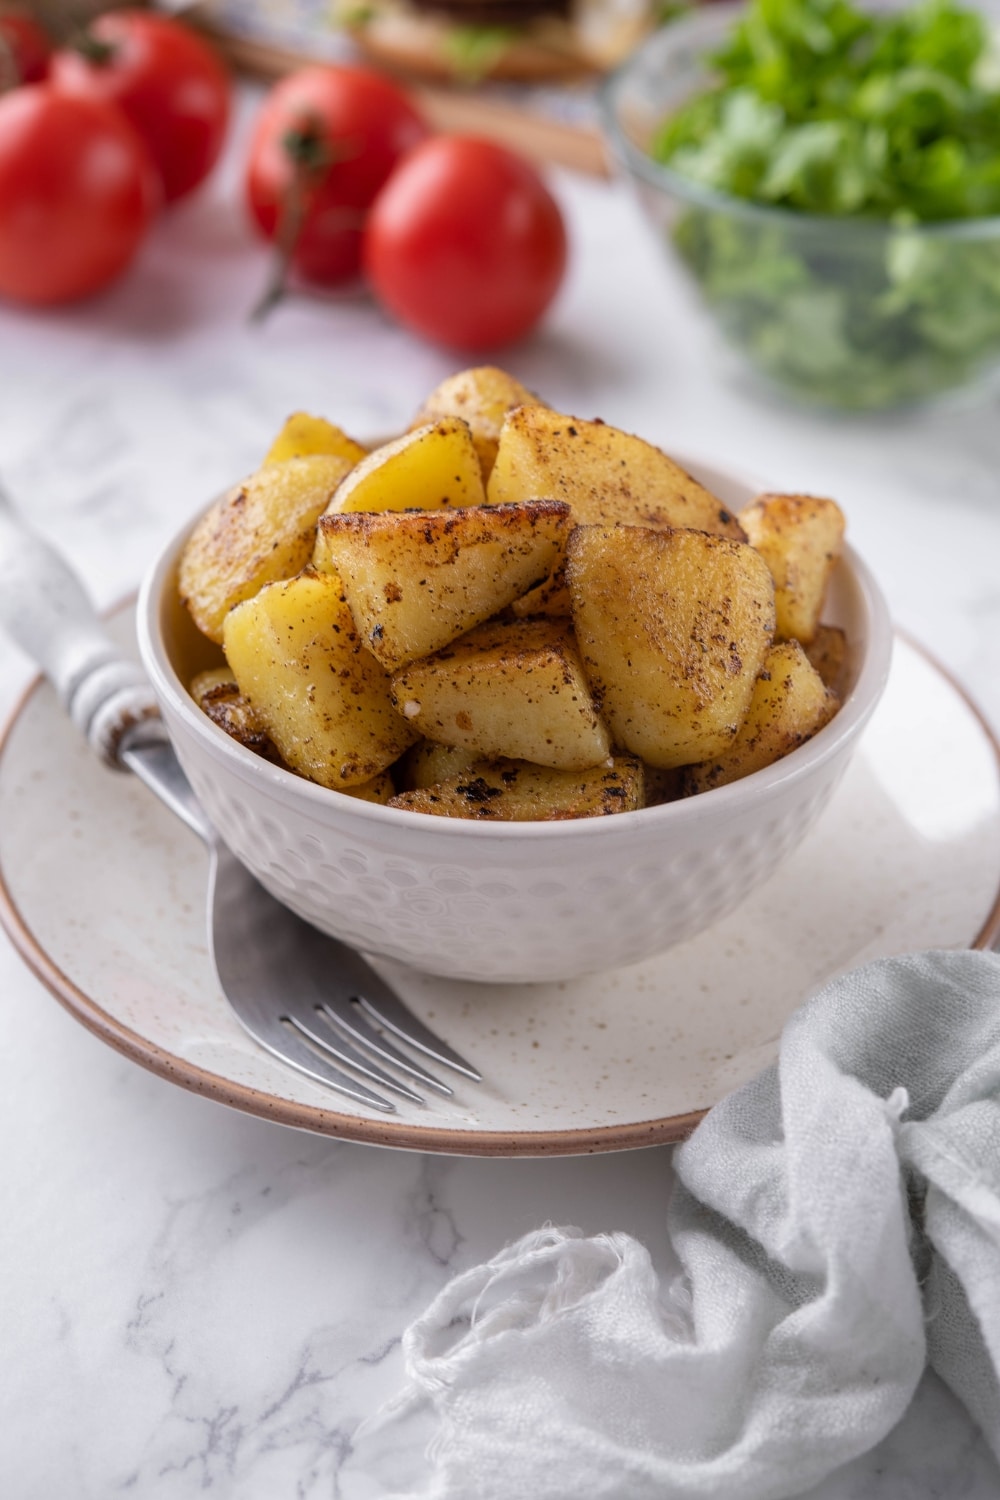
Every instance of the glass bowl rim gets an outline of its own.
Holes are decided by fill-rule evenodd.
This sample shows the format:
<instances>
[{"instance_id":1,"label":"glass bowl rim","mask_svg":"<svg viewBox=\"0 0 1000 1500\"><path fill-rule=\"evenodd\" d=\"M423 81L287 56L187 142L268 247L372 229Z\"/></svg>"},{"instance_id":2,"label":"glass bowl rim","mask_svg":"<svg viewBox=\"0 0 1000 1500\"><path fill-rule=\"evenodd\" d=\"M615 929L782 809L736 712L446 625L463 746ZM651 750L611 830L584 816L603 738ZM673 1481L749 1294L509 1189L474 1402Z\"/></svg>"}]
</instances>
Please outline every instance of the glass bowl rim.
<instances>
[{"instance_id":1,"label":"glass bowl rim","mask_svg":"<svg viewBox=\"0 0 1000 1500\"><path fill-rule=\"evenodd\" d=\"M604 135L618 164L646 185L703 208L765 226L781 227L802 234L859 242L898 237L914 237L936 241L976 241L1000 238L1000 215L934 221L908 220L904 221L868 216L818 214L744 199L704 185L655 160L633 143L619 120L620 95L651 52L661 48L669 55L671 41L678 47L694 33L705 31L708 45L710 33L724 30L745 8L742 3L712 4L657 29L621 64L602 81L597 95Z\"/></svg>"}]
</instances>

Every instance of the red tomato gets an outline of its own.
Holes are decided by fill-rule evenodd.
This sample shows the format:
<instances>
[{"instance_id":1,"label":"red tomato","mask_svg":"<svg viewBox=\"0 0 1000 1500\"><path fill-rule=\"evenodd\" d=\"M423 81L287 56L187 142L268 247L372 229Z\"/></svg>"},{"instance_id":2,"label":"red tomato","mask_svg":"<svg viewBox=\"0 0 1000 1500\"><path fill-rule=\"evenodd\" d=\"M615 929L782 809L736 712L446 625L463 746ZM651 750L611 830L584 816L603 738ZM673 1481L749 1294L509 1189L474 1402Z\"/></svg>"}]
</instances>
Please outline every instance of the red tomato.
<instances>
[{"instance_id":1,"label":"red tomato","mask_svg":"<svg viewBox=\"0 0 1000 1500\"><path fill-rule=\"evenodd\" d=\"M10 86L41 81L47 75L51 46L47 33L29 14L18 11L0 13L0 93Z\"/></svg>"},{"instance_id":2,"label":"red tomato","mask_svg":"<svg viewBox=\"0 0 1000 1500\"><path fill-rule=\"evenodd\" d=\"M560 210L534 168L519 156L490 141L458 136L438 136L421 145L403 161L373 205L367 224L364 261L367 275L378 299L401 323L432 341L456 350L475 351L498 347L520 338L538 322L561 284L567 259L566 233Z\"/></svg>"},{"instance_id":3,"label":"red tomato","mask_svg":"<svg viewBox=\"0 0 1000 1500\"><path fill-rule=\"evenodd\" d=\"M60 50L51 61L51 79L61 92L118 105L145 142L162 178L164 199L172 202L193 190L208 174L222 150L229 114L229 80L221 64L206 42L180 23L152 13L124 10L100 15L74 49Z\"/></svg>"},{"instance_id":4,"label":"red tomato","mask_svg":"<svg viewBox=\"0 0 1000 1500\"><path fill-rule=\"evenodd\" d=\"M147 152L128 122L114 109L99 102L62 96L46 83L19 87L0 98L0 295L31 304L46 305L72 300L98 290L122 272L134 256L159 201L159 185Z\"/></svg>"},{"instance_id":5,"label":"red tomato","mask_svg":"<svg viewBox=\"0 0 1000 1500\"><path fill-rule=\"evenodd\" d=\"M250 150L246 186L250 212L265 236L277 240L304 278L327 285L348 279L359 271L364 214L401 156L427 136L427 126L407 96L385 77L361 68L332 65L309 66L281 81L270 93L257 119Z\"/></svg>"}]
</instances>

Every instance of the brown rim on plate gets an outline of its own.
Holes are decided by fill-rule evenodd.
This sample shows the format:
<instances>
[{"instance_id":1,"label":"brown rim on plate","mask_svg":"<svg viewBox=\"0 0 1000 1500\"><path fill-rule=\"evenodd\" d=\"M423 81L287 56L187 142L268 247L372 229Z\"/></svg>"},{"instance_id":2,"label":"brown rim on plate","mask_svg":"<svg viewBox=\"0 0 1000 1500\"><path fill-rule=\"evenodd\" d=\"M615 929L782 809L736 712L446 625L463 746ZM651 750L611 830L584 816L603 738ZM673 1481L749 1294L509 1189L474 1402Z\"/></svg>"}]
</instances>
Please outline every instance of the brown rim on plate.
<instances>
[{"instance_id":1,"label":"brown rim on plate","mask_svg":"<svg viewBox=\"0 0 1000 1500\"><path fill-rule=\"evenodd\" d=\"M311 1132L370 1144L456 1155L501 1157L591 1154L676 1142L687 1137L708 1110L701 1110L628 1124L553 1131L517 1132L452 1129L369 1119L311 1105L295 1103L229 1080L189 1062L152 1043L111 1016L54 963L22 917L0 869L0 922L27 965L68 1011L91 1032L126 1057L174 1084L252 1115ZM896 633L937 671L967 706L987 738L1000 774L1000 741L979 707L950 671L905 631ZM985 922L970 944L973 949L988 949L1000 935L1000 883ZM0 763L15 725L43 679L37 677L25 690L0 733ZM107 612L111 615L126 607L125 603Z\"/></svg>"}]
</instances>

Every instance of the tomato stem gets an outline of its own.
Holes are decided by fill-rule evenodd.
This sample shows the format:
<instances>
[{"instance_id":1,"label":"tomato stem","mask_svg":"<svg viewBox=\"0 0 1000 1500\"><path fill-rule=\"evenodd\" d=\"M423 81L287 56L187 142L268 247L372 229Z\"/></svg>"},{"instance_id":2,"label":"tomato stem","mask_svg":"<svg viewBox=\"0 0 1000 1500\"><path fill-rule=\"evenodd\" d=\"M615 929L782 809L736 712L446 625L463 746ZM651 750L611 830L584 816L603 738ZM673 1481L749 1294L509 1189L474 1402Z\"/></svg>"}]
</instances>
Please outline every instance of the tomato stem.
<instances>
[{"instance_id":1,"label":"tomato stem","mask_svg":"<svg viewBox=\"0 0 1000 1500\"><path fill-rule=\"evenodd\" d=\"M279 303L288 299L291 294L288 282L294 252L302 222L295 223L293 217L288 215L289 234L280 233L270 275L263 294L251 312L249 322L261 323ZM336 220L346 229L363 229L364 215L358 211L344 209L338 215L328 215L328 222Z\"/></svg>"},{"instance_id":2,"label":"tomato stem","mask_svg":"<svg viewBox=\"0 0 1000 1500\"><path fill-rule=\"evenodd\" d=\"M271 271L263 293L250 314L250 323L261 323L288 294L288 280L292 260L305 216L305 195L300 189L299 177L297 173L289 192L285 195L280 214Z\"/></svg>"},{"instance_id":3,"label":"tomato stem","mask_svg":"<svg viewBox=\"0 0 1000 1500\"><path fill-rule=\"evenodd\" d=\"M89 30L83 29L72 35L69 46L94 67L103 68L111 63L119 50L116 44L100 39Z\"/></svg>"},{"instance_id":4,"label":"tomato stem","mask_svg":"<svg viewBox=\"0 0 1000 1500\"><path fill-rule=\"evenodd\" d=\"M335 150L325 134L321 123L314 116L308 116L298 125L287 131L282 140L282 149L295 166L297 177L320 177L343 156Z\"/></svg>"},{"instance_id":5,"label":"tomato stem","mask_svg":"<svg viewBox=\"0 0 1000 1500\"><path fill-rule=\"evenodd\" d=\"M261 323L278 304L288 296L288 278L306 217L310 190L339 162L349 159L355 152L329 139L320 120L315 115L307 115L286 132L282 140L282 147L294 166L294 172L279 206L275 251L270 274L263 293L250 314L250 323ZM363 216L344 210L345 227L360 227Z\"/></svg>"},{"instance_id":6,"label":"tomato stem","mask_svg":"<svg viewBox=\"0 0 1000 1500\"><path fill-rule=\"evenodd\" d=\"M15 51L11 42L0 32L0 96L21 84L21 75Z\"/></svg>"}]
</instances>

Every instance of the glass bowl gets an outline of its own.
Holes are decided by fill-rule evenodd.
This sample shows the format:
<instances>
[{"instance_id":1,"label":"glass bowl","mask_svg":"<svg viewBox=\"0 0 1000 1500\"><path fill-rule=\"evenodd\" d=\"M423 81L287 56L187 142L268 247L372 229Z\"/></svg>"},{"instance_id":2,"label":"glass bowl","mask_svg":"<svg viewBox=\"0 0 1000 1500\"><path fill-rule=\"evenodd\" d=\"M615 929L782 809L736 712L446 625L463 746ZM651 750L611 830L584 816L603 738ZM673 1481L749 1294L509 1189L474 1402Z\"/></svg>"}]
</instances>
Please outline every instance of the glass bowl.
<instances>
[{"instance_id":1,"label":"glass bowl","mask_svg":"<svg viewBox=\"0 0 1000 1500\"><path fill-rule=\"evenodd\" d=\"M809 404L859 411L904 407L991 381L1000 370L1000 218L987 218L908 226L867 218L836 218L753 204L706 187L655 161L647 152L660 124L712 79L707 57L740 12L740 6L714 5L657 31L606 83L602 96L603 127L616 163L631 181L667 249L682 262L725 339L768 384Z\"/></svg>"}]
</instances>

